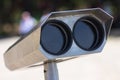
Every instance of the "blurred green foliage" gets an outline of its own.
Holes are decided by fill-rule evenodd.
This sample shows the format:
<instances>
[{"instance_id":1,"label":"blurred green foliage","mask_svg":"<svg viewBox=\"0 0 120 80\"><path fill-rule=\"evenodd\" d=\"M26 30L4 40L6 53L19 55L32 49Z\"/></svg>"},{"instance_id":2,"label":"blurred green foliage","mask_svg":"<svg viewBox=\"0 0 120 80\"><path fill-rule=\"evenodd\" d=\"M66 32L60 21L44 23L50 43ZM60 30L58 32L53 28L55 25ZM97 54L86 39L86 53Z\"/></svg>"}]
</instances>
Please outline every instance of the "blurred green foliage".
<instances>
[{"instance_id":1,"label":"blurred green foliage","mask_svg":"<svg viewBox=\"0 0 120 80\"><path fill-rule=\"evenodd\" d=\"M10 35L12 31L12 36L15 32L16 33L21 16L21 13L24 11L29 11L32 15L33 16L39 21L41 16L46 13L53 11L66 10L81 9L85 8L89 8L93 7L91 8L99 7L103 8L105 4L106 3L110 3L110 7L112 8L113 14L114 16L118 16L120 13L120 7L119 3L120 5L120 0L0 0L0 35L2 34L6 35ZM11 28L13 29L10 29Z\"/></svg>"}]
</instances>

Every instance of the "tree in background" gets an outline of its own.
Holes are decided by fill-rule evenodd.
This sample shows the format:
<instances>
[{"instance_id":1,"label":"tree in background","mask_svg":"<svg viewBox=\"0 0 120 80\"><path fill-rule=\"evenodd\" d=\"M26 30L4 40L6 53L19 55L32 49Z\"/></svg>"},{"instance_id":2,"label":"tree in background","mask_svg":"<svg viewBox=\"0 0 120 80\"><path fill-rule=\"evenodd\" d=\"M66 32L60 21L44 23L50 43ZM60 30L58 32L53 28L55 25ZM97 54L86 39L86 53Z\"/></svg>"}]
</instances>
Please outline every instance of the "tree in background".
<instances>
[{"instance_id":1,"label":"tree in background","mask_svg":"<svg viewBox=\"0 0 120 80\"><path fill-rule=\"evenodd\" d=\"M19 25L15 26L19 23L20 19L20 16L23 11L29 11L33 17L34 16L38 21L42 15L46 12L56 11L63 10L65 10L79 9L88 8L99 7L103 8L103 5L107 5L104 3L108 2L112 4L109 5L112 6L112 9L114 13L113 15L116 17L118 17L120 14L120 7L119 3L120 5L120 0L1 0L0 3L0 34L5 34L3 35L7 34L6 35L10 33L11 35L11 32L16 33L16 31L15 31L18 26Z\"/></svg>"}]
</instances>

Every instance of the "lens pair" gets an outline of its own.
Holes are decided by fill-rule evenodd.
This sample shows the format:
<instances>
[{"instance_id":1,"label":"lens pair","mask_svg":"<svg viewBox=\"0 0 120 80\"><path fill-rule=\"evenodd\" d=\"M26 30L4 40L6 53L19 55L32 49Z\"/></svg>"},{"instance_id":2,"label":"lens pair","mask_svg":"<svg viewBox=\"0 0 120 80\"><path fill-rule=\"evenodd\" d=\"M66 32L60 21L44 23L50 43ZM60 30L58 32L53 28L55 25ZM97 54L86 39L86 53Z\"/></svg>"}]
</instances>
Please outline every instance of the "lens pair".
<instances>
[{"instance_id":1,"label":"lens pair","mask_svg":"<svg viewBox=\"0 0 120 80\"><path fill-rule=\"evenodd\" d=\"M50 54L55 55L61 55L68 51L70 48L71 47L73 38L74 38L75 43L81 48L88 51L94 50L99 47L100 44L102 43L104 35L104 31L102 27L102 24L97 20L93 18L89 17L83 17L76 21L76 24L75 22L73 30L72 32L68 25L61 21L57 20L50 20L45 23L42 27L41 34L41 39L40 41L41 45L45 51L46 51Z\"/></svg>"}]
</instances>

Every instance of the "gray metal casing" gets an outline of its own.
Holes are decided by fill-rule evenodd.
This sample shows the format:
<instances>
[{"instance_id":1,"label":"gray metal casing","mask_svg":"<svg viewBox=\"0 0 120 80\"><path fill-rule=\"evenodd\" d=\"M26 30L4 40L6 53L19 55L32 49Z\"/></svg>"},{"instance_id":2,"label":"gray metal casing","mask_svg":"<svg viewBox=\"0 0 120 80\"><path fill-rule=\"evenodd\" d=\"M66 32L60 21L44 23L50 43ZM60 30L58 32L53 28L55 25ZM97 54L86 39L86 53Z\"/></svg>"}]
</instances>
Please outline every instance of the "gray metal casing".
<instances>
[{"instance_id":1,"label":"gray metal casing","mask_svg":"<svg viewBox=\"0 0 120 80\"><path fill-rule=\"evenodd\" d=\"M41 62L52 60L58 60L62 59L64 60L69 58L88 54L101 52L104 47L105 43L106 43L107 37L111 28L111 25L113 20L112 16L111 16L101 9L99 8L96 8L92 9L88 9L78 10L64 11L54 12L50 13L46 19L41 23L28 35L19 41L14 44L10 49L8 49L4 55L5 63L7 67L11 70L12 70L28 66ZM73 26L77 20L86 16L88 16L93 17L99 21L103 26L105 35L104 34L104 39L102 43L99 48L95 49L96 50L88 51L84 50L77 46L73 39L71 48L64 54L58 56L56 55L52 55L45 51L40 44L41 29L42 25L44 25L46 21L53 20L60 20L64 22L68 25L72 32L73 28Z\"/></svg>"}]
</instances>

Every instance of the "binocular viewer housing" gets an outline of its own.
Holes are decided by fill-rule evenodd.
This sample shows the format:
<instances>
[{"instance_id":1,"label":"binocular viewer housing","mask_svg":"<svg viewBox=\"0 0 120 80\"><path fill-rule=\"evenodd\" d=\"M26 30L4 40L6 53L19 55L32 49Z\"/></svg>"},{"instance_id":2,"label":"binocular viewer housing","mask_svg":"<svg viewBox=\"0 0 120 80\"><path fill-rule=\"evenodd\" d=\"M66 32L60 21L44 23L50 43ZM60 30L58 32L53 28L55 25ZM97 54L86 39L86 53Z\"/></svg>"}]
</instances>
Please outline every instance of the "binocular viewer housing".
<instances>
[{"instance_id":1,"label":"binocular viewer housing","mask_svg":"<svg viewBox=\"0 0 120 80\"><path fill-rule=\"evenodd\" d=\"M6 66L11 70L12 70L28 66L41 62L43 62L51 60L56 60L56 61L61 59L64 60L69 58L78 56L83 55L101 52L104 47L105 44L110 30L111 29L111 25L113 20L112 16L111 16L101 9L99 8L93 8L95 9L91 9L75 10L65 11L53 12L48 15L46 19L35 27L29 34L22 38L14 44L8 49L4 55L5 61Z\"/></svg>"}]
</instances>

